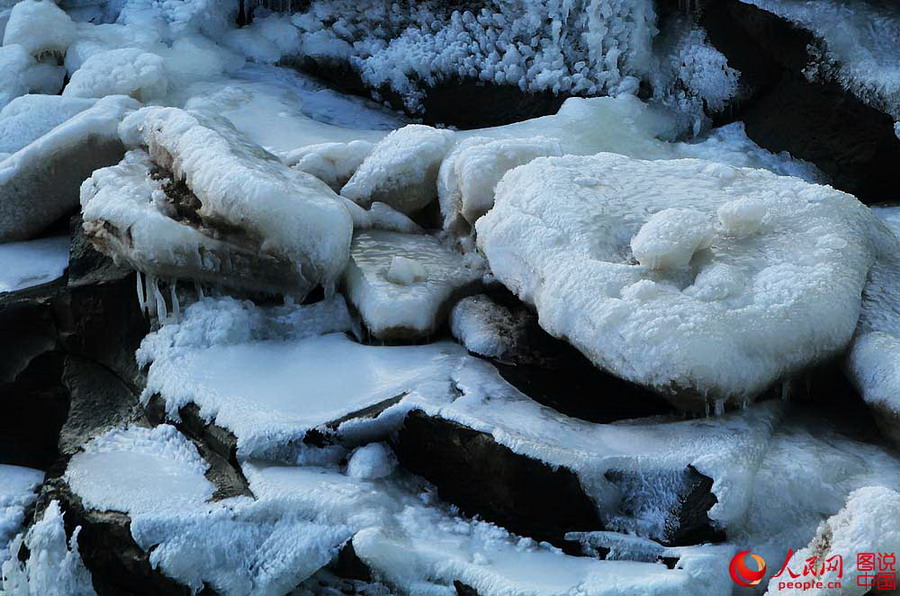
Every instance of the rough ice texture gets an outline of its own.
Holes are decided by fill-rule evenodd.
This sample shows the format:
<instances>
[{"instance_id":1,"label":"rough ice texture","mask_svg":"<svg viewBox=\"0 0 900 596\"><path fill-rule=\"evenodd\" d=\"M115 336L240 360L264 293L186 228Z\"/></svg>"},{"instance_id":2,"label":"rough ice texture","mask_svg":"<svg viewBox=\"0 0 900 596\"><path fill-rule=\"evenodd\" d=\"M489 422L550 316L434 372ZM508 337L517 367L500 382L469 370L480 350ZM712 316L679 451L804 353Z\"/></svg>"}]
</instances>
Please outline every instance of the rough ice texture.
<instances>
[{"instance_id":1,"label":"rough ice texture","mask_svg":"<svg viewBox=\"0 0 900 596\"><path fill-rule=\"evenodd\" d=\"M136 48L124 48L98 53L92 56L74 73L63 92L63 96L80 97L102 97L108 95L128 95L144 103L162 99L167 93L169 83L163 58L155 54L144 52Z\"/></svg>"},{"instance_id":2,"label":"rough ice texture","mask_svg":"<svg viewBox=\"0 0 900 596\"><path fill-rule=\"evenodd\" d=\"M813 78L836 69L840 82L864 101L900 119L900 65L895 58L900 54L900 37L896 34L900 26L900 7L890 2L848 2L837 0L810 2L802 0L741 0L785 18L807 29L824 41L827 54L824 63L812 65L807 75Z\"/></svg>"},{"instance_id":3,"label":"rough ice texture","mask_svg":"<svg viewBox=\"0 0 900 596\"><path fill-rule=\"evenodd\" d=\"M0 244L0 293L14 291L50 282L62 276L68 265L70 239L66 236L28 241Z\"/></svg>"},{"instance_id":4,"label":"rough ice texture","mask_svg":"<svg viewBox=\"0 0 900 596\"><path fill-rule=\"evenodd\" d=\"M871 270L868 283L863 294L862 310L856 337L849 354L847 364L850 375L883 431L900 445L900 307L897 303L897 296L900 291L900 240L897 235L900 231L900 210L896 207L879 207L871 210L887 227L880 236L879 253L878 258Z\"/></svg>"},{"instance_id":5,"label":"rough ice texture","mask_svg":"<svg viewBox=\"0 0 900 596\"><path fill-rule=\"evenodd\" d=\"M626 379L658 389L683 407L699 407L712 400L748 400L782 377L840 352L851 338L859 313L859 298L874 256L869 237L875 223L867 209L847 194L791 178L697 160L643 162L609 153L589 157L541 158L511 172L499 183L495 208L477 223L478 242L497 278L521 298L537 308L541 326L556 337L565 338L603 368ZM751 197L767 207L760 231L741 240L717 230L707 250L699 244L688 266L661 272L636 264L629 244L669 208L694 209L692 237L705 236L722 204ZM679 242L652 257L676 256L685 261Z\"/></svg>"},{"instance_id":6,"label":"rough ice texture","mask_svg":"<svg viewBox=\"0 0 900 596\"><path fill-rule=\"evenodd\" d=\"M0 109L14 99L29 92L56 94L62 86L65 70L50 63L40 63L20 45L8 45L0 47Z\"/></svg>"},{"instance_id":7,"label":"rough ice texture","mask_svg":"<svg viewBox=\"0 0 900 596\"><path fill-rule=\"evenodd\" d=\"M26 95L15 99L0 111L0 154L11 154L23 148L64 122L94 105L94 100L78 98L65 98L54 95Z\"/></svg>"},{"instance_id":8,"label":"rough ice texture","mask_svg":"<svg viewBox=\"0 0 900 596\"><path fill-rule=\"evenodd\" d=\"M76 26L70 17L51 0L23 0L13 7L3 37L3 46L15 44L21 45L33 56L50 53L64 54L76 35Z\"/></svg>"},{"instance_id":9,"label":"rough ice texture","mask_svg":"<svg viewBox=\"0 0 900 596\"><path fill-rule=\"evenodd\" d=\"M349 328L350 320L341 300L300 307L282 307L281 311L262 310L247 303L207 299L188 308L180 325L167 325L145 339L137 357L142 364L151 363L145 398L157 393L165 399L167 415L177 420L179 408L191 402L200 406L200 415L232 431L238 439L238 455L293 460L306 431L339 420L352 413L396 399L415 388L435 382L449 383L447 369L463 352L449 341L425 346L380 347L359 345L341 334L331 333Z\"/></svg>"},{"instance_id":10,"label":"rough ice texture","mask_svg":"<svg viewBox=\"0 0 900 596\"><path fill-rule=\"evenodd\" d=\"M244 238L243 242L262 254L285 260L293 265L299 295L319 284L329 288L336 282L347 261L353 222L337 196L325 183L309 175L286 167L275 157L246 139L227 122L173 108L145 108L132 116L123 124L121 132L125 142L139 142L147 147L152 160L174 177L174 182L183 181L200 203L194 215L199 218L201 227L233 229ZM164 236L156 241L165 244ZM103 212L96 218L103 220Z\"/></svg>"},{"instance_id":11,"label":"rough ice texture","mask_svg":"<svg viewBox=\"0 0 900 596\"><path fill-rule=\"evenodd\" d=\"M688 266L697 251L709 248L714 232L713 226L707 213L691 209L669 208L652 214L632 239L630 245L635 259L643 266L649 269L680 269Z\"/></svg>"},{"instance_id":12,"label":"rough ice texture","mask_svg":"<svg viewBox=\"0 0 900 596\"><path fill-rule=\"evenodd\" d=\"M362 205L368 205L374 201L382 202L404 213L411 213L424 207L436 197L436 183L439 167L453 140L453 132L420 125L408 125L391 133L377 143L341 190L342 195Z\"/></svg>"},{"instance_id":13,"label":"rough ice texture","mask_svg":"<svg viewBox=\"0 0 900 596\"><path fill-rule=\"evenodd\" d=\"M22 526L25 520L25 509L33 503L37 497L35 490L43 480L45 472L18 466L0 464L0 566L8 558L8 545Z\"/></svg>"},{"instance_id":14,"label":"rough ice texture","mask_svg":"<svg viewBox=\"0 0 900 596\"><path fill-rule=\"evenodd\" d=\"M365 325L376 338L387 339L420 338L432 334L447 316L451 300L470 289L484 274L478 267L470 267L462 255L442 245L440 241L430 235L373 230L356 232L351 248L351 258L343 278L343 286L348 299L360 314Z\"/></svg>"},{"instance_id":15,"label":"rough ice texture","mask_svg":"<svg viewBox=\"0 0 900 596\"><path fill-rule=\"evenodd\" d=\"M301 31L300 53L321 59L348 60L372 88L385 86L402 95L409 109L420 109L422 87L464 77L501 85L517 85L523 90L594 95L637 90L638 80L651 70L652 40L656 19L652 1L645 0L603 0L596 2L569 0L539 3L522 0L489 3L479 10L449 10L436 2L383 4L370 1L318 0L292 19Z\"/></svg>"},{"instance_id":16,"label":"rough ice texture","mask_svg":"<svg viewBox=\"0 0 900 596\"><path fill-rule=\"evenodd\" d=\"M81 528L77 527L68 540L63 522L63 514L57 501L51 501L40 519L24 535L20 535L11 542L10 552L17 553L24 545L30 554L23 563L16 554L0 564L0 592L14 596L95 596L90 575L84 566L78 550L78 538Z\"/></svg>"},{"instance_id":17,"label":"rough ice texture","mask_svg":"<svg viewBox=\"0 0 900 596\"><path fill-rule=\"evenodd\" d=\"M455 304L450 313L450 328L453 335L468 351L482 356L503 360L515 355L518 347L516 329L523 329L527 322L524 312L516 313L504 306L494 302L487 296L483 294L464 298Z\"/></svg>"},{"instance_id":18,"label":"rough ice texture","mask_svg":"<svg viewBox=\"0 0 900 596\"><path fill-rule=\"evenodd\" d=\"M827 596L860 596L869 592L871 588L879 584L873 579L880 568L876 557L873 571L860 571L857 556L861 553L883 553L893 555L900 551L900 493L882 486L860 488L849 496L846 506L838 513L822 523L813 539L808 546L795 552L788 563L788 568L798 574L810 564L808 559L813 559L813 568L819 569L830 557L841 556L843 576L839 579L836 571L826 571L820 578L826 586L819 588L789 588L779 585L792 577L787 573L770 581L768 594L780 595ZM840 581L840 587L826 587L833 581Z\"/></svg>"},{"instance_id":19,"label":"rough ice texture","mask_svg":"<svg viewBox=\"0 0 900 596\"><path fill-rule=\"evenodd\" d=\"M117 133L118 124L127 111L137 108L139 104L134 99L118 96L101 99L92 107L77 114L0 162L0 241L27 239L78 205L78 186L93 170L116 162L124 152Z\"/></svg>"},{"instance_id":20,"label":"rough ice texture","mask_svg":"<svg viewBox=\"0 0 900 596\"><path fill-rule=\"evenodd\" d=\"M471 137L458 144L454 150L441 164L438 181L438 191L445 228L450 227L460 216L471 225L493 206L495 186L507 171L541 156L563 155L562 147L557 139L538 137L519 139L503 139L493 140L488 137Z\"/></svg>"}]
</instances>

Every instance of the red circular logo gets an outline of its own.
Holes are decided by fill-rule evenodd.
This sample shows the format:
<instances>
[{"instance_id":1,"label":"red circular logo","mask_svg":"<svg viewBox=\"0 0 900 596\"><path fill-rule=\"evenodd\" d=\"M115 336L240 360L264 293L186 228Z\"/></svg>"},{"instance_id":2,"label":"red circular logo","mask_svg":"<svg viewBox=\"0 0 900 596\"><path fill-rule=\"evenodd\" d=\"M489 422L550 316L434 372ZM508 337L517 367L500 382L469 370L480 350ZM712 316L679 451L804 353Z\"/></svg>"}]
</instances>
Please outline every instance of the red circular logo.
<instances>
[{"instance_id":1,"label":"red circular logo","mask_svg":"<svg viewBox=\"0 0 900 596\"><path fill-rule=\"evenodd\" d=\"M732 580L738 585L744 587L753 587L759 584L765 575L766 571L766 564L763 558L748 551L741 551L732 558L729 569ZM748 567L747 560L748 557L754 562ZM751 569L754 565L757 569Z\"/></svg>"}]
</instances>

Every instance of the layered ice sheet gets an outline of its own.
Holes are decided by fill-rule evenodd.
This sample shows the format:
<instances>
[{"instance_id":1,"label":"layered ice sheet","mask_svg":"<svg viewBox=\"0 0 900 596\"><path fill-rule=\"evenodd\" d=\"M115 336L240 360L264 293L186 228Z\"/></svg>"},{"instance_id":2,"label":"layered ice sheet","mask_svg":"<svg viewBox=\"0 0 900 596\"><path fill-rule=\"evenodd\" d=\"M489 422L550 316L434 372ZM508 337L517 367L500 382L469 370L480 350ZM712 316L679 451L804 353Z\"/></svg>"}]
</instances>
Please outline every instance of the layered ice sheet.
<instances>
[{"instance_id":1,"label":"layered ice sheet","mask_svg":"<svg viewBox=\"0 0 900 596\"><path fill-rule=\"evenodd\" d=\"M483 273L477 265L472 266L463 256L446 247L434 237L422 234L410 234L380 230L356 232L351 248L351 258L343 278L343 285L348 299L359 312L366 326L374 337L382 339L422 338L434 333L448 314L451 300L457 298L481 278Z\"/></svg>"},{"instance_id":2,"label":"layered ice sheet","mask_svg":"<svg viewBox=\"0 0 900 596\"><path fill-rule=\"evenodd\" d=\"M621 377L669 394L681 407L696 408L715 400L748 400L786 375L839 353L851 338L859 312L859 298L875 253L869 237L876 224L867 209L850 195L788 177L699 160L641 161L609 153L588 157L540 158L507 174L498 187L495 208L477 223L478 242L497 278L523 300L537 307L541 326L556 337L565 338L600 366Z\"/></svg>"},{"instance_id":3,"label":"layered ice sheet","mask_svg":"<svg viewBox=\"0 0 900 596\"><path fill-rule=\"evenodd\" d=\"M0 244L0 293L14 291L50 282L62 276L68 264L70 242L68 237L53 237L29 241Z\"/></svg>"}]
</instances>

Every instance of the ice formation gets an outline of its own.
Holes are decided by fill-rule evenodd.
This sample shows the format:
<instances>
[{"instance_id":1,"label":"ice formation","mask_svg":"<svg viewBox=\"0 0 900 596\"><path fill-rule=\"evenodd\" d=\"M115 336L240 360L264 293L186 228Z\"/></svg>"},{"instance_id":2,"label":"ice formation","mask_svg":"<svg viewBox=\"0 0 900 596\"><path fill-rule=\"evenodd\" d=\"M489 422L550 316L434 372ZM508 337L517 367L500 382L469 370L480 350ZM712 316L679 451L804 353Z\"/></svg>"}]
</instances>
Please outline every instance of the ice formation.
<instances>
[{"instance_id":1,"label":"ice formation","mask_svg":"<svg viewBox=\"0 0 900 596\"><path fill-rule=\"evenodd\" d=\"M293 168L315 176L326 183L337 192L346 184L372 150L374 144L358 140L345 143L326 143L307 146L293 152L286 156L287 163Z\"/></svg>"},{"instance_id":2,"label":"ice formation","mask_svg":"<svg viewBox=\"0 0 900 596\"><path fill-rule=\"evenodd\" d=\"M506 307L496 303L486 295L480 294L464 298L455 304L450 313L449 321L452 334L468 351L483 356L500 360L504 360L516 354L520 347L518 331L523 331L528 319L521 313L517 313Z\"/></svg>"},{"instance_id":3,"label":"ice formation","mask_svg":"<svg viewBox=\"0 0 900 596\"><path fill-rule=\"evenodd\" d=\"M44 472L19 466L0 464L0 566L9 556L8 546L22 526L25 520L25 509L32 504L37 497L35 490L44 479Z\"/></svg>"},{"instance_id":4,"label":"ice formation","mask_svg":"<svg viewBox=\"0 0 900 596\"><path fill-rule=\"evenodd\" d=\"M418 338L427 336L435 331L447 315L451 301L471 290L483 274L479 267L470 265L462 255L442 245L440 241L428 235L373 230L356 232L351 248L351 257L342 282L348 300L359 312L366 326L374 337L382 339Z\"/></svg>"},{"instance_id":5,"label":"ice formation","mask_svg":"<svg viewBox=\"0 0 900 596\"><path fill-rule=\"evenodd\" d=\"M341 190L342 195L366 207L373 201L382 202L404 213L411 213L424 207L436 197L436 182L441 162L451 147L454 132L420 125L408 125L391 133L376 144Z\"/></svg>"},{"instance_id":6,"label":"ice formation","mask_svg":"<svg viewBox=\"0 0 900 596\"><path fill-rule=\"evenodd\" d=\"M522 299L538 308L541 326L553 335L565 338L599 365L619 376L662 391L686 408L720 399L741 401L752 397L783 376L839 353L850 339L859 313L859 298L874 256L869 237L875 221L865 208L852 197L833 189L759 171L696 160L640 161L609 153L588 157L541 158L510 172L499 184L494 209L477 223L478 242L497 278ZM702 251L718 209L736 199L757 201L767 209L758 232L744 239L717 233ZM669 224L687 228L690 247L679 236L673 244L664 233ZM642 265L645 256L652 267L657 262L678 268L659 273ZM669 219L675 208L692 210L691 217ZM823 299L820 287L829 287L829 299Z\"/></svg>"},{"instance_id":7,"label":"ice formation","mask_svg":"<svg viewBox=\"0 0 900 596\"><path fill-rule=\"evenodd\" d=\"M78 186L93 170L116 162L124 151L117 133L118 124L127 112L138 107L136 100L119 95L100 99L94 106L79 113L28 144L0 162L0 241L27 239L78 205Z\"/></svg>"},{"instance_id":8,"label":"ice formation","mask_svg":"<svg viewBox=\"0 0 900 596\"><path fill-rule=\"evenodd\" d=\"M128 95L144 103L163 99L167 93L169 83L163 58L155 54L144 52L136 48L122 48L94 54L74 73L63 92L63 96L78 97L102 97L108 95Z\"/></svg>"},{"instance_id":9,"label":"ice formation","mask_svg":"<svg viewBox=\"0 0 900 596\"><path fill-rule=\"evenodd\" d=\"M33 57L20 45L0 46L0 109L12 100L29 92L56 94L62 86L65 73L63 69L50 64L40 63Z\"/></svg>"},{"instance_id":10,"label":"ice formation","mask_svg":"<svg viewBox=\"0 0 900 596\"><path fill-rule=\"evenodd\" d=\"M14 291L50 282L62 276L68 265L70 241L68 237L52 237L30 241L0 244L0 293Z\"/></svg>"},{"instance_id":11,"label":"ice formation","mask_svg":"<svg viewBox=\"0 0 900 596\"><path fill-rule=\"evenodd\" d=\"M27 52L36 57L48 54L64 55L67 49L76 37L76 26L71 17L51 0L23 0L13 6L3 37L3 46L21 45Z\"/></svg>"},{"instance_id":12,"label":"ice formation","mask_svg":"<svg viewBox=\"0 0 900 596\"><path fill-rule=\"evenodd\" d=\"M257 275L252 266L263 265L265 289L277 288L280 279L283 291L302 296L318 284L330 289L339 277L348 257L352 220L338 197L326 184L307 174L286 167L274 156L243 138L229 123L173 108L145 108L123 123L121 133L126 144L143 144L168 185L148 179L146 154L136 153L115 168L99 171L83 185L81 197L86 229L96 247L146 273L159 277L185 277L203 280L212 275L236 282L235 277ZM129 240L128 229L138 223L146 232L138 239Z\"/></svg>"},{"instance_id":13,"label":"ice formation","mask_svg":"<svg viewBox=\"0 0 900 596\"><path fill-rule=\"evenodd\" d=\"M54 95L40 95L34 94L16 98L0 110L0 154L11 154L21 149L71 118L94 105L96 100L77 98L66 98Z\"/></svg>"}]
</instances>

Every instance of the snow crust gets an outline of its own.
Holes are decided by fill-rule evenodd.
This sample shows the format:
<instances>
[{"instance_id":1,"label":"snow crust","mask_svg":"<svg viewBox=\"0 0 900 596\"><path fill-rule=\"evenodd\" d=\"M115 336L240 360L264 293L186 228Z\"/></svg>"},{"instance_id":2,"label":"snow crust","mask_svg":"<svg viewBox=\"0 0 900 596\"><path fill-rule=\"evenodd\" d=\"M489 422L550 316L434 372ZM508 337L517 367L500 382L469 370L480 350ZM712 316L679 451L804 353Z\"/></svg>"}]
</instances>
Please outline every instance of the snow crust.
<instances>
[{"instance_id":1,"label":"snow crust","mask_svg":"<svg viewBox=\"0 0 900 596\"><path fill-rule=\"evenodd\" d=\"M377 338L411 338L424 337L434 332L447 314L449 307L448 302L481 278L482 272L477 266L471 266L463 256L443 246L436 238L421 234L409 234L380 230L356 232L351 248L351 259L343 277L343 285L348 299L359 312L367 328Z\"/></svg>"},{"instance_id":2,"label":"snow crust","mask_svg":"<svg viewBox=\"0 0 900 596\"><path fill-rule=\"evenodd\" d=\"M537 307L541 326L556 337L565 338L603 368L619 376L662 391L683 407L694 408L715 400L748 400L780 378L840 352L851 338L859 313L859 298L875 253L869 238L875 220L855 198L832 189L760 171L697 160L641 161L607 153L590 157L541 158L508 173L499 185L494 209L477 223L478 242L496 277L523 300ZM734 238L732 222L715 232L708 249L702 250L719 209L735 200L752 199L767 208L758 233L745 238ZM650 269L659 264L674 268L663 272ZM692 210L689 217L673 209ZM820 288L829 287L827 300Z\"/></svg>"},{"instance_id":3,"label":"snow crust","mask_svg":"<svg viewBox=\"0 0 900 596\"><path fill-rule=\"evenodd\" d=\"M62 276L68 264L70 242L68 237L53 237L23 242L0 244L0 293L14 291L50 282Z\"/></svg>"},{"instance_id":4,"label":"snow crust","mask_svg":"<svg viewBox=\"0 0 900 596\"><path fill-rule=\"evenodd\" d=\"M0 109L14 99L29 92L56 94L62 86L65 73L63 69L49 63L40 63L20 45L8 45L0 47Z\"/></svg>"},{"instance_id":5,"label":"snow crust","mask_svg":"<svg viewBox=\"0 0 900 596\"><path fill-rule=\"evenodd\" d=\"M118 124L127 112L139 106L131 97L111 96L100 100L92 107L77 114L0 162L0 241L27 239L66 213L78 204L78 185L92 170L115 162L123 151L117 135Z\"/></svg>"}]
</instances>

